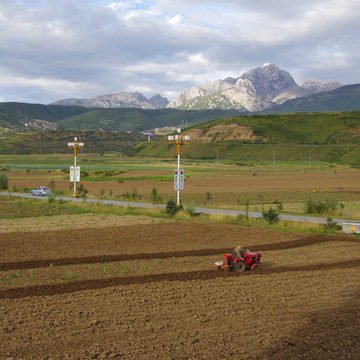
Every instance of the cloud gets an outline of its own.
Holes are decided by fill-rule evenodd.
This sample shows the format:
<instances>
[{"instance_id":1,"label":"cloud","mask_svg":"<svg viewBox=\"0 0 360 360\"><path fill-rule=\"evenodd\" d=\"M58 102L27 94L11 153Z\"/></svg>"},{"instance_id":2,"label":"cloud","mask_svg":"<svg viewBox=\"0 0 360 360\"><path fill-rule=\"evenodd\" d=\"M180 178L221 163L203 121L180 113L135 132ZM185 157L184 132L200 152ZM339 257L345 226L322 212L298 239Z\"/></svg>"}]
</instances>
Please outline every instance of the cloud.
<instances>
[{"instance_id":1,"label":"cloud","mask_svg":"<svg viewBox=\"0 0 360 360\"><path fill-rule=\"evenodd\" d=\"M360 47L358 36L360 29L358 21L360 13L360 3L356 0L241 0L208 1L200 0L130 0L126 1L94 0L0 0L0 101L19 101L49 103L67 97L88 97L122 91L139 91L150 97L158 93L172 98L185 89L229 76L238 77L245 71L268 62L274 63L291 73L299 83L314 77L323 80L333 79L346 83L359 83L360 73L358 67Z\"/></svg>"}]
</instances>

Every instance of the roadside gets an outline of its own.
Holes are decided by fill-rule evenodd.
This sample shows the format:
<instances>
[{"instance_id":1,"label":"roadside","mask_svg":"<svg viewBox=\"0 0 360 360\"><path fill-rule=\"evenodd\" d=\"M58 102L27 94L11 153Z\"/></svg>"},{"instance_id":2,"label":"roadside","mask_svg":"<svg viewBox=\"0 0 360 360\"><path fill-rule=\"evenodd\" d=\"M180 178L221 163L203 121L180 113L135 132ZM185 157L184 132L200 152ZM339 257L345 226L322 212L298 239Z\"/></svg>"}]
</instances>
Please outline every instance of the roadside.
<instances>
[{"instance_id":1,"label":"roadside","mask_svg":"<svg viewBox=\"0 0 360 360\"><path fill-rule=\"evenodd\" d=\"M165 209L165 205L161 204L154 204L134 202L124 201L93 199L86 199L86 203L99 203L105 205L109 205L127 207L127 206L135 208L150 208ZM327 224L327 218L321 217L300 216L280 214L279 216L280 220L298 222L302 222L322 224ZM205 214L218 214L226 216L246 216L246 211L227 210L221 209L213 209L196 207L193 209L196 213ZM35 198L45 200L47 200L47 197L37 196L33 196L29 194L22 193L0 192L0 196L10 196L26 198ZM78 198L57 196L53 199L58 200L80 202L84 202L84 198ZM331 220L339 225L347 222L354 223L358 223L358 221L347 219L334 219ZM248 212L247 216L252 218L263 218L262 212Z\"/></svg>"}]
</instances>

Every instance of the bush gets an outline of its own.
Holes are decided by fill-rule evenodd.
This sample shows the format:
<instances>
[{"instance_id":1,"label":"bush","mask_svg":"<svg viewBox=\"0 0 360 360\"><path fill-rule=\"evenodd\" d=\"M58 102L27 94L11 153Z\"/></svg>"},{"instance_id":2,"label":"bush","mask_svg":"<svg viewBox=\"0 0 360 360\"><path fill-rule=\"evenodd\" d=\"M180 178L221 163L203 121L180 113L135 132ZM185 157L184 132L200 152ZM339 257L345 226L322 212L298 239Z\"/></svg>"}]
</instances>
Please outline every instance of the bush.
<instances>
[{"instance_id":1,"label":"bush","mask_svg":"<svg viewBox=\"0 0 360 360\"><path fill-rule=\"evenodd\" d=\"M48 197L48 203L53 203L55 200L55 196L52 192Z\"/></svg>"},{"instance_id":2,"label":"bush","mask_svg":"<svg viewBox=\"0 0 360 360\"><path fill-rule=\"evenodd\" d=\"M151 199L153 204L160 203L162 202L162 198L161 193L160 195L155 187L152 190L151 195Z\"/></svg>"},{"instance_id":3,"label":"bush","mask_svg":"<svg viewBox=\"0 0 360 360\"><path fill-rule=\"evenodd\" d=\"M49 180L49 185L48 185L51 190L54 191L55 190L55 186L56 186L55 182L53 178L51 178L50 182Z\"/></svg>"},{"instance_id":4,"label":"bush","mask_svg":"<svg viewBox=\"0 0 360 360\"><path fill-rule=\"evenodd\" d=\"M123 193L122 196L122 197L126 199L130 199L131 196L129 192L127 191Z\"/></svg>"},{"instance_id":5,"label":"bush","mask_svg":"<svg viewBox=\"0 0 360 360\"><path fill-rule=\"evenodd\" d=\"M268 221L269 224L272 224L280 220L278 212L272 208L269 208L266 212L262 212L262 214L265 220Z\"/></svg>"},{"instance_id":6,"label":"bush","mask_svg":"<svg viewBox=\"0 0 360 360\"><path fill-rule=\"evenodd\" d=\"M198 215L200 214L196 212L194 208L195 207L188 206L185 208L185 212L192 217L200 216Z\"/></svg>"},{"instance_id":7,"label":"bush","mask_svg":"<svg viewBox=\"0 0 360 360\"><path fill-rule=\"evenodd\" d=\"M0 190L7 190L8 188L8 178L5 174L1 173L3 174L0 174Z\"/></svg>"},{"instance_id":8,"label":"bush","mask_svg":"<svg viewBox=\"0 0 360 360\"><path fill-rule=\"evenodd\" d=\"M275 202L274 200L273 203L277 208L279 211L283 209L283 204L280 200L279 202L276 198Z\"/></svg>"},{"instance_id":9,"label":"bush","mask_svg":"<svg viewBox=\"0 0 360 360\"><path fill-rule=\"evenodd\" d=\"M166 213L167 213L172 216L176 216L175 215L182 207L183 206L179 207L178 208L174 200L169 200L166 205Z\"/></svg>"},{"instance_id":10,"label":"bush","mask_svg":"<svg viewBox=\"0 0 360 360\"><path fill-rule=\"evenodd\" d=\"M331 212L335 211L337 206L337 202L336 200L328 199L324 202L320 201L315 202L311 197L307 197L305 201L305 203L304 210L305 214L315 214L313 213L321 214L327 212Z\"/></svg>"},{"instance_id":11,"label":"bush","mask_svg":"<svg viewBox=\"0 0 360 360\"><path fill-rule=\"evenodd\" d=\"M80 184L78 188L77 189L76 196L77 198L81 197L85 200L89 191L82 185L84 184Z\"/></svg>"},{"instance_id":12,"label":"bush","mask_svg":"<svg viewBox=\"0 0 360 360\"><path fill-rule=\"evenodd\" d=\"M336 230L337 228L337 222L333 221L333 219L331 218L327 218L327 222L325 226L326 229L329 230Z\"/></svg>"}]
</instances>

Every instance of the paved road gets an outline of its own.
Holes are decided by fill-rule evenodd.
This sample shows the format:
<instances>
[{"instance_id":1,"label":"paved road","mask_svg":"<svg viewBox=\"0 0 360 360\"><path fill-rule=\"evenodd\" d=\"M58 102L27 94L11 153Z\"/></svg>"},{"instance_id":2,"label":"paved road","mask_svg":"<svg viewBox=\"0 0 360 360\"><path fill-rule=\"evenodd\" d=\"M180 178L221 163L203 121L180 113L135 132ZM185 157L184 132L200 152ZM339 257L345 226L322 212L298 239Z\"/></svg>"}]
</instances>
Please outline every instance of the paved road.
<instances>
[{"instance_id":1,"label":"paved road","mask_svg":"<svg viewBox=\"0 0 360 360\"><path fill-rule=\"evenodd\" d=\"M86 199L86 202L91 203L99 203L107 205L122 206L126 206L142 208L157 208L164 209L166 205L158 204L152 204L142 203L123 201L107 200L95 199ZM302 216L290 215L284 215L279 215L281 220L292 221L316 223L325 224L327 223L327 218L317 217ZM198 208L194 208L194 211L198 213L211 214L221 214L231 216L246 215L245 211L226 210L220 209ZM11 196L27 198L35 198L45 200L47 200L47 197L37 196L33 196L29 194L20 193L4 192L0 192L0 196ZM65 201L83 202L84 200L80 198L58 196L54 199L59 200L61 199ZM262 218L262 214L259 212L248 212L248 217L258 218ZM345 222L359 222L354 220L332 219L339 225Z\"/></svg>"}]
</instances>

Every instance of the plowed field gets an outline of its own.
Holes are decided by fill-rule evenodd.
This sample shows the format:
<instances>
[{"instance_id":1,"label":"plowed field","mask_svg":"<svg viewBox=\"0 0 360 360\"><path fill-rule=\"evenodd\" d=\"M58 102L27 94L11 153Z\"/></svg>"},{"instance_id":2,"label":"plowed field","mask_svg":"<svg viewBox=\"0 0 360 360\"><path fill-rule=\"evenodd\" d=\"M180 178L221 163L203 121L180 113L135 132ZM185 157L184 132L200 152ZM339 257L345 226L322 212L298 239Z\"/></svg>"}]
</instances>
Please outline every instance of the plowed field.
<instances>
[{"instance_id":1,"label":"plowed field","mask_svg":"<svg viewBox=\"0 0 360 360\"><path fill-rule=\"evenodd\" d=\"M360 244L358 237L347 235L300 235L246 227L205 223L183 223L165 222L65 230L14 232L0 232L0 359L271 359L358 359L360 351ZM262 252L262 265L255 270L238 273L218 271L212 265L238 245Z\"/></svg>"}]
</instances>

